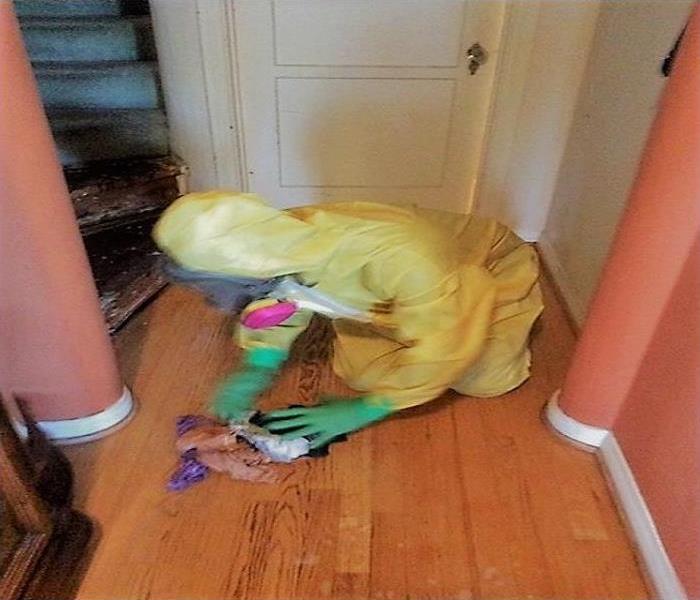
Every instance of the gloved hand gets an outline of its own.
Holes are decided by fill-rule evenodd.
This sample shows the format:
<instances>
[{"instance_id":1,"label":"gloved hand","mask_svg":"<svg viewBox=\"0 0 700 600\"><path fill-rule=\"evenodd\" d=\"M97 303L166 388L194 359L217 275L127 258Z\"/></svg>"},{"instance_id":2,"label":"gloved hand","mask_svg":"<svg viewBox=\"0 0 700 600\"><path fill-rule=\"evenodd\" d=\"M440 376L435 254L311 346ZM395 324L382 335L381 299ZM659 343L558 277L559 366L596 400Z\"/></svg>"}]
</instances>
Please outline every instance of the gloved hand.
<instances>
[{"instance_id":1,"label":"gloved hand","mask_svg":"<svg viewBox=\"0 0 700 600\"><path fill-rule=\"evenodd\" d=\"M284 439L292 439L304 436L311 438L310 448L314 449L324 446L337 436L360 429L372 423L383 419L393 412L393 406L388 400L372 396L354 399L330 399L317 406L278 410L268 413L262 421L263 426L271 432L280 433Z\"/></svg>"},{"instance_id":2,"label":"gloved hand","mask_svg":"<svg viewBox=\"0 0 700 600\"><path fill-rule=\"evenodd\" d=\"M270 386L281 365L287 357L287 351L274 348L255 348L245 351L242 368L230 376L220 385L213 402L212 410L217 417L222 420L233 420L244 418L248 412L252 410L257 396Z\"/></svg>"}]
</instances>

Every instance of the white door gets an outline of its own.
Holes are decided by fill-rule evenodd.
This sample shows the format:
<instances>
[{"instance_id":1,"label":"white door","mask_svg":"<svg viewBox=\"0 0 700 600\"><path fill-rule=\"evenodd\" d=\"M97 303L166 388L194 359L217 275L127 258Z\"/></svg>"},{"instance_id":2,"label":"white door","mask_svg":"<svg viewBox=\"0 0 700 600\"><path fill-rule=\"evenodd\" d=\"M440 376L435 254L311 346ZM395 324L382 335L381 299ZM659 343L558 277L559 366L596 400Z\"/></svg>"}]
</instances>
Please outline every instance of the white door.
<instances>
[{"instance_id":1,"label":"white door","mask_svg":"<svg viewBox=\"0 0 700 600\"><path fill-rule=\"evenodd\" d=\"M333 200L364 200L417 203L424 206L462 212L470 208L480 160L504 5L491 0L235 0L233 6L244 161L248 190L260 194L279 208ZM489 52L488 60L472 76L469 71L468 49L477 42Z\"/></svg>"}]
</instances>

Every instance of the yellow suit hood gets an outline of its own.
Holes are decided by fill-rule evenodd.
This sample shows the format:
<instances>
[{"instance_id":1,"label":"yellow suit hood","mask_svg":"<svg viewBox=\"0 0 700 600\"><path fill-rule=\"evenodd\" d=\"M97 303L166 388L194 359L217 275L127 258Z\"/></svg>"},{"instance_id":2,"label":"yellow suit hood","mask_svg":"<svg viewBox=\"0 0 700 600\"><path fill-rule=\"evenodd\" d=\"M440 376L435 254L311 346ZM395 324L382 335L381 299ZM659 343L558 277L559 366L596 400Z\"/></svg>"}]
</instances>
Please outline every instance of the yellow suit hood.
<instances>
[{"instance_id":1,"label":"yellow suit hood","mask_svg":"<svg viewBox=\"0 0 700 600\"><path fill-rule=\"evenodd\" d=\"M327 260L334 247L333 236L327 231L269 206L258 195L221 191L192 193L179 198L163 214L156 225L153 235L158 246L181 266L191 269L244 277L266 278L314 270Z\"/></svg>"}]
</instances>

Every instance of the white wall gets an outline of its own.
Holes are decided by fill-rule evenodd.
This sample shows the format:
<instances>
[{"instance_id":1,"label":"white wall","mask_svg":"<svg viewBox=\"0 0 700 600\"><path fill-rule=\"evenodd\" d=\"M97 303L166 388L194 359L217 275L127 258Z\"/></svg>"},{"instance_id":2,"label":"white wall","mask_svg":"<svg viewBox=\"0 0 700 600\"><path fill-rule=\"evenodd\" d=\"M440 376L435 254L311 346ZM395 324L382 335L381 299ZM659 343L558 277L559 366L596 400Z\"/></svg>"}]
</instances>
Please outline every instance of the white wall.
<instances>
[{"instance_id":1,"label":"white wall","mask_svg":"<svg viewBox=\"0 0 700 600\"><path fill-rule=\"evenodd\" d=\"M601 2L595 33L557 181L554 189L553 202L540 246L575 319L582 322L635 175L641 153L666 79L660 73L660 65L684 25L692 4L690 0L617 0Z\"/></svg>"},{"instance_id":2,"label":"white wall","mask_svg":"<svg viewBox=\"0 0 700 600\"><path fill-rule=\"evenodd\" d=\"M578 95L595 31L600 0L510 0L495 88L493 92L492 109L480 179L477 190L477 212L497 219L511 227L523 238L530 241L539 239L546 222Z\"/></svg>"}]
</instances>

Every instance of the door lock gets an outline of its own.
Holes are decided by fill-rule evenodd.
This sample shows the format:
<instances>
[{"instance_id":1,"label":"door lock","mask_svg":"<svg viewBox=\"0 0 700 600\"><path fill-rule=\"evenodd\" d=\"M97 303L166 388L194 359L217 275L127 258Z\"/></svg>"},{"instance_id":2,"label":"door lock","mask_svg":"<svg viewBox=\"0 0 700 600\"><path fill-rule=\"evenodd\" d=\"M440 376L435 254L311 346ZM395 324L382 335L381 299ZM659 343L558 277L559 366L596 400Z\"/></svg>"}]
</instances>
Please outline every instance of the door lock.
<instances>
[{"instance_id":1,"label":"door lock","mask_svg":"<svg viewBox=\"0 0 700 600\"><path fill-rule=\"evenodd\" d=\"M470 75L474 75L481 65L485 64L488 59L488 52L477 42L468 48L466 55L468 63L467 64L470 74Z\"/></svg>"}]
</instances>

